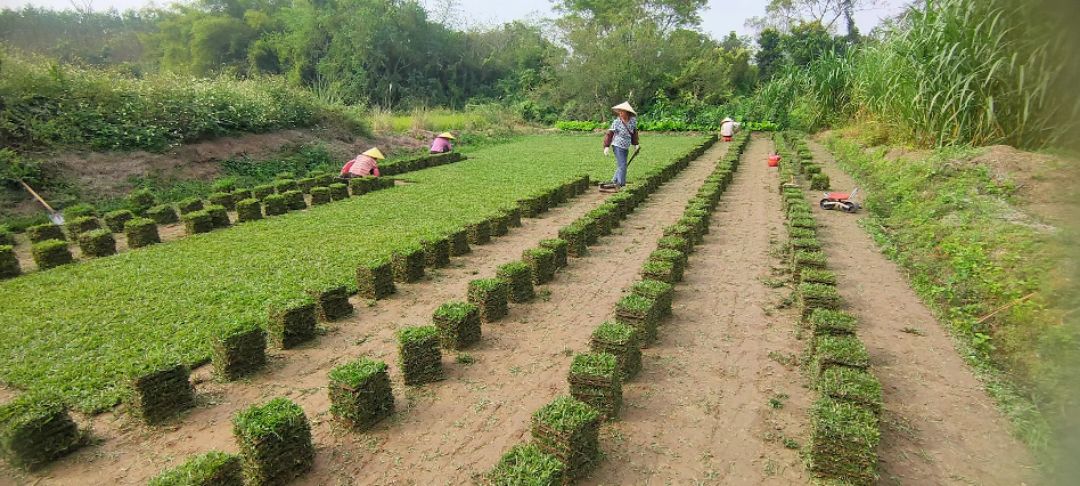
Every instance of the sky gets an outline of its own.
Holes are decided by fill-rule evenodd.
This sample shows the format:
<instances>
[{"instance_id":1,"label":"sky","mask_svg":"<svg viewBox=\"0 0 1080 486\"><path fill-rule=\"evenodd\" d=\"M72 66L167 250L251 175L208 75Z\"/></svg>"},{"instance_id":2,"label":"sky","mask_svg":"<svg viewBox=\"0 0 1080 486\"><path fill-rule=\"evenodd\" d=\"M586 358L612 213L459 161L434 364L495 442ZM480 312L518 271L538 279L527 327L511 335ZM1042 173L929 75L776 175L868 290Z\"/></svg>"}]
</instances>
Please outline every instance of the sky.
<instances>
[{"instance_id":1,"label":"sky","mask_svg":"<svg viewBox=\"0 0 1080 486\"><path fill-rule=\"evenodd\" d=\"M467 26L495 25L516 19L537 20L552 14L551 2L547 0L455 0ZM702 29L715 38L720 38L733 30L741 35L751 35L755 32L744 24L748 18L763 15L768 0L709 0L708 9L702 13ZM74 3L82 6L88 4L95 10L142 8L154 4L159 6L168 5L170 1L130 0L0 0L0 7L18 8L24 5L31 5L58 9L69 8ZM894 15L901 10L905 0L882 0L883 7L859 12L855 18L861 32L867 33L884 18ZM420 0L427 4L437 4L437 0Z\"/></svg>"}]
</instances>

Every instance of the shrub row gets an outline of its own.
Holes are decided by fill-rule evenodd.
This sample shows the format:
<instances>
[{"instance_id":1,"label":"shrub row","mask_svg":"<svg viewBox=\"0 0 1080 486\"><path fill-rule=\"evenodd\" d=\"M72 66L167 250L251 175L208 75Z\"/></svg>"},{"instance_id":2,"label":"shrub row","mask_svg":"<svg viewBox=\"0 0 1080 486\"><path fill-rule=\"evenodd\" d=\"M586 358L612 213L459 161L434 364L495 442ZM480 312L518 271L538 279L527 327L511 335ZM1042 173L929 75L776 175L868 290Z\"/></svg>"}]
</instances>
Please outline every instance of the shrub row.
<instances>
[{"instance_id":1,"label":"shrub row","mask_svg":"<svg viewBox=\"0 0 1080 486\"><path fill-rule=\"evenodd\" d=\"M429 154L409 159L393 161L387 163L380 166L379 170L382 175L390 176L423 169L462 161L467 159L464 155L458 152L451 152L440 154Z\"/></svg>"},{"instance_id":2,"label":"shrub row","mask_svg":"<svg viewBox=\"0 0 1080 486\"><path fill-rule=\"evenodd\" d=\"M489 484L565 484L584 475L599 462L600 454L596 440L599 423L603 420L617 417L622 404L622 383L634 377L641 368L641 348L655 338L656 326L661 318L670 314L674 280L671 268L673 260L685 269L685 252L664 247L651 256L645 266L666 265L665 281L645 279L635 284L616 306L615 318L601 323L590 337L591 352L574 356L568 378L571 396L558 398L534 413L531 428L533 442L512 447L486 476ZM581 256L602 236L608 234L654 190L699 156L716 141L714 137L664 168L610 196L604 204L559 231L567 255ZM694 229L682 235L664 238L683 251L691 244L683 236L697 242L707 229L708 217L719 198L719 191L728 184L746 139L744 135L732 149L733 156L726 157L689 206L680 224ZM533 254L532 260L537 261L547 257Z\"/></svg>"},{"instance_id":3,"label":"shrub row","mask_svg":"<svg viewBox=\"0 0 1080 486\"><path fill-rule=\"evenodd\" d=\"M782 156L781 179L788 182L782 184L781 191L789 236L792 274L796 284L801 318L811 331L807 351L812 386L819 395L810 410L810 440L806 456L808 468L815 477L825 481L847 484L868 485L876 481L877 445L880 439L881 385L869 370L869 355L864 345L856 336L856 318L842 310L843 302L836 288L836 275L827 270L827 259L821 249L812 210L799 185L793 182L797 173L810 174L810 189L828 189L827 178L822 188L822 174L817 170L804 139L791 133L776 133L774 137L778 153Z\"/></svg>"}]
</instances>

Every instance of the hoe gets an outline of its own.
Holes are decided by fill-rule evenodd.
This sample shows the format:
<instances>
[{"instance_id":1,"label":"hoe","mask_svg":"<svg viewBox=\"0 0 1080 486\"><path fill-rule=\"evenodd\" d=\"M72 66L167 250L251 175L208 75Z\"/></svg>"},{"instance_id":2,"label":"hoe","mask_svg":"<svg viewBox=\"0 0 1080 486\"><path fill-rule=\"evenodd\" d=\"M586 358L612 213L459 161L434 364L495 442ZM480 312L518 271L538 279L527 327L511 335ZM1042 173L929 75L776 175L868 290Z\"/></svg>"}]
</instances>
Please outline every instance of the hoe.
<instances>
[{"instance_id":1,"label":"hoe","mask_svg":"<svg viewBox=\"0 0 1080 486\"><path fill-rule=\"evenodd\" d=\"M852 192L848 193L833 192L829 193L825 193L819 203L820 207L825 210L832 210L837 209L849 213L853 213L859 210L861 206L855 199L858 193L858 188L855 188Z\"/></svg>"},{"instance_id":2,"label":"hoe","mask_svg":"<svg viewBox=\"0 0 1080 486\"><path fill-rule=\"evenodd\" d=\"M611 183L601 183L599 187L600 192L609 193L618 192L618 187ZM627 162L627 171L630 165L640 152L640 146L639 146L630 157Z\"/></svg>"}]
</instances>

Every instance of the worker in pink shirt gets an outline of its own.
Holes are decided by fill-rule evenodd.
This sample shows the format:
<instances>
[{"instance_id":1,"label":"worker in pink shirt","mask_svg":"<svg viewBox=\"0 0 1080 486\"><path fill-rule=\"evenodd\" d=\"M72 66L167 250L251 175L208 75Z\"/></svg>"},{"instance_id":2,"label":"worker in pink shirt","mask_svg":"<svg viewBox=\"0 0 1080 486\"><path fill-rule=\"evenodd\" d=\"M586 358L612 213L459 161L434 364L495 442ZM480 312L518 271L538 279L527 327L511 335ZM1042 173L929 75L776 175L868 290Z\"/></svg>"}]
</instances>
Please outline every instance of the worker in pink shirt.
<instances>
[{"instance_id":1,"label":"worker in pink shirt","mask_svg":"<svg viewBox=\"0 0 1080 486\"><path fill-rule=\"evenodd\" d=\"M340 173L340 177L346 178L372 176L376 177L380 177L377 161L386 159L378 148L371 148L344 165Z\"/></svg>"},{"instance_id":2,"label":"worker in pink shirt","mask_svg":"<svg viewBox=\"0 0 1080 486\"><path fill-rule=\"evenodd\" d=\"M451 152L452 150L451 140L456 139L450 132L443 132L436 136L430 149L430 154L437 154Z\"/></svg>"}]
</instances>

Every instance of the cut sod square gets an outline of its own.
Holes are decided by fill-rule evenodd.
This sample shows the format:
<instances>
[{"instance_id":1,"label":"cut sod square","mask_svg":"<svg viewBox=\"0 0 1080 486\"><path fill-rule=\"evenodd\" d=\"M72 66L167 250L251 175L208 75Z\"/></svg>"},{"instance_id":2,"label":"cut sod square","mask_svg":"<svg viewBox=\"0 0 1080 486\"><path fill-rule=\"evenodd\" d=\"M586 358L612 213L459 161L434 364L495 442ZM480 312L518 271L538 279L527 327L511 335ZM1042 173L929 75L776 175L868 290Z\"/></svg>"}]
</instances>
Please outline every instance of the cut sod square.
<instances>
[{"instance_id":1,"label":"cut sod square","mask_svg":"<svg viewBox=\"0 0 1080 486\"><path fill-rule=\"evenodd\" d=\"M149 424L157 424L195 406L195 393L190 381L190 369L184 364L171 364L134 378L131 382L131 399L130 404L132 411Z\"/></svg>"},{"instance_id":2,"label":"cut sod square","mask_svg":"<svg viewBox=\"0 0 1080 486\"><path fill-rule=\"evenodd\" d=\"M285 198L286 204L291 211L307 209L307 204L304 195L304 193L298 190L290 190L280 194Z\"/></svg>"},{"instance_id":3,"label":"cut sod square","mask_svg":"<svg viewBox=\"0 0 1080 486\"><path fill-rule=\"evenodd\" d=\"M267 196L263 199L265 215L268 216L274 216L284 214L289 211L288 202L284 196L280 194L272 194Z\"/></svg>"},{"instance_id":4,"label":"cut sod square","mask_svg":"<svg viewBox=\"0 0 1080 486\"><path fill-rule=\"evenodd\" d=\"M481 322L479 306L471 303L454 301L442 304L433 314L433 323L439 328L441 345L446 349L453 350L462 349L481 340Z\"/></svg>"},{"instance_id":5,"label":"cut sod square","mask_svg":"<svg viewBox=\"0 0 1080 486\"><path fill-rule=\"evenodd\" d=\"M98 229L85 232L78 235L78 242L81 250L84 257L100 257L112 255L116 253L116 244L115 239L110 231L106 229Z\"/></svg>"},{"instance_id":6,"label":"cut sod square","mask_svg":"<svg viewBox=\"0 0 1080 486\"><path fill-rule=\"evenodd\" d=\"M691 244L687 239L677 236L668 236L658 239L658 249L671 249L676 250L688 255L690 252Z\"/></svg>"},{"instance_id":7,"label":"cut sod square","mask_svg":"<svg viewBox=\"0 0 1080 486\"><path fill-rule=\"evenodd\" d=\"M631 326L638 331L639 343L643 348L655 340L660 313L656 301L636 294L630 294L622 297L617 303L615 309L615 316L617 322Z\"/></svg>"},{"instance_id":8,"label":"cut sod square","mask_svg":"<svg viewBox=\"0 0 1080 486\"><path fill-rule=\"evenodd\" d=\"M239 200L236 204L238 222L245 222L259 220L263 218L263 214L261 202L258 199L250 198L249 199Z\"/></svg>"},{"instance_id":9,"label":"cut sod square","mask_svg":"<svg viewBox=\"0 0 1080 486\"><path fill-rule=\"evenodd\" d=\"M424 274L425 254L422 248L416 247L414 248L407 248L394 251L391 258L393 271L393 277L395 282L409 283L418 281L423 278Z\"/></svg>"},{"instance_id":10,"label":"cut sod square","mask_svg":"<svg viewBox=\"0 0 1080 486\"><path fill-rule=\"evenodd\" d=\"M485 323L491 323L507 315L508 311L508 285L503 280L495 278L479 279L470 281L468 287L468 301L478 307L481 321Z\"/></svg>"},{"instance_id":11,"label":"cut sod square","mask_svg":"<svg viewBox=\"0 0 1080 486\"><path fill-rule=\"evenodd\" d=\"M796 228L816 229L817 225L816 221L812 218L808 217L802 217L789 220L789 226Z\"/></svg>"},{"instance_id":12,"label":"cut sod square","mask_svg":"<svg viewBox=\"0 0 1080 486\"><path fill-rule=\"evenodd\" d=\"M193 456L181 465L163 472L148 482L148 486L243 486L244 482L243 477L242 463L239 456L233 455L218 451L212 451L207 453Z\"/></svg>"},{"instance_id":13,"label":"cut sod square","mask_svg":"<svg viewBox=\"0 0 1080 486\"><path fill-rule=\"evenodd\" d=\"M187 213L181 216L185 226L185 230L188 235L193 235L203 233L207 233L213 230L214 226L212 217L208 212L200 210Z\"/></svg>"},{"instance_id":14,"label":"cut sod square","mask_svg":"<svg viewBox=\"0 0 1080 486\"><path fill-rule=\"evenodd\" d=\"M676 282L683 280L685 267L687 263L687 255L677 250L669 249L664 248L653 251L649 256L647 261L652 262L665 262L671 264L672 268L671 278Z\"/></svg>"},{"instance_id":15,"label":"cut sod square","mask_svg":"<svg viewBox=\"0 0 1080 486\"><path fill-rule=\"evenodd\" d=\"M177 206L181 214L181 215L204 209L204 205L202 200L196 197L192 197L183 200L177 203Z\"/></svg>"},{"instance_id":16,"label":"cut sod square","mask_svg":"<svg viewBox=\"0 0 1080 486\"><path fill-rule=\"evenodd\" d=\"M830 181L829 177L825 174L820 172L811 176L810 189L813 190L830 190Z\"/></svg>"},{"instance_id":17,"label":"cut sod square","mask_svg":"<svg viewBox=\"0 0 1080 486\"><path fill-rule=\"evenodd\" d=\"M451 249L451 256L459 256L467 254L471 252L471 248L469 244L468 231L463 229L454 232L450 234Z\"/></svg>"},{"instance_id":18,"label":"cut sod square","mask_svg":"<svg viewBox=\"0 0 1080 486\"><path fill-rule=\"evenodd\" d=\"M83 233L97 229L101 229L101 225L98 219L92 216L82 216L67 221L65 224L65 228L69 234L74 238Z\"/></svg>"},{"instance_id":19,"label":"cut sod square","mask_svg":"<svg viewBox=\"0 0 1080 486\"><path fill-rule=\"evenodd\" d=\"M161 241L157 225L153 220L147 218L135 218L126 222L124 229L128 247L131 248L139 248L162 242Z\"/></svg>"},{"instance_id":20,"label":"cut sod square","mask_svg":"<svg viewBox=\"0 0 1080 486\"><path fill-rule=\"evenodd\" d=\"M136 216L129 210L117 210L105 214L104 218L106 225L111 232L118 233L122 232L124 228L124 224Z\"/></svg>"},{"instance_id":21,"label":"cut sod square","mask_svg":"<svg viewBox=\"0 0 1080 486\"><path fill-rule=\"evenodd\" d=\"M534 412L531 422L531 431L534 442L541 451L553 455L566 465L567 479L571 479L581 477L595 466L600 458L598 432L601 420L600 412L588 404L568 396L561 396Z\"/></svg>"},{"instance_id":22,"label":"cut sod square","mask_svg":"<svg viewBox=\"0 0 1080 486\"><path fill-rule=\"evenodd\" d=\"M264 404L255 405L238 413L233 419L233 432L239 448L247 485L285 484L310 470L314 462L315 451L312 441L309 423L301 407L284 397L277 397Z\"/></svg>"},{"instance_id":23,"label":"cut sod square","mask_svg":"<svg viewBox=\"0 0 1080 486\"><path fill-rule=\"evenodd\" d=\"M520 303L527 302L533 299L535 295L533 284L533 278L530 266L524 262L520 261L516 261L501 265L498 267L496 276L505 282L508 290L507 294L509 302Z\"/></svg>"},{"instance_id":24,"label":"cut sod square","mask_svg":"<svg viewBox=\"0 0 1080 486\"><path fill-rule=\"evenodd\" d=\"M210 215L213 227L216 228L227 228L231 226L231 222L225 207L218 205L207 205L204 211Z\"/></svg>"},{"instance_id":25,"label":"cut sod square","mask_svg":"<svg viewBox=\"0 0 1080 486\"><path fill-rule=\"evenodd\" d=\"M299 187L295 180L290 178L291 179L281 179L274 182L274 187L276 192L280 194L299 189Z\"/></svg>"},{"instance_id":26,"label":"cut sod square","mask_svg":"<svg viewBox=\"0 0 1080 486\"><path fill-rule=\"evenodd\" d=\"M81 445L83 437L63 404L57 399L33 393L26 393L5 404L0 406L0 452L6 461L13 466L29 470L37 468L63 455Z\"/></svg>"},{"instance_id":27,"label":"cut sod square","mask_svg":"<svg viewBox=\"0 0 1080 486\"><path fill-rule=\"evenodd\" d=\"M794 251L798 251L813 252L820 251L822 247L819 241L815 238L798 238L796 239L792 239L790 243L791 247Z\"/></svg>"},{"instance_id":28,"label":"cut sod square","mask_svg":"<svg viewBox=\"0 0 1080 486\"><path fill-rule=\"evenodd\" d=\"M583 218L587 222L591 222L592 225L597 236L606 236L611 234L613 228L612 221L612 215L610 212L597 208L586 213ZM596 242L590 239L590 244L594 244Z\"/></svg>"},{"instance_id":29,"label":"cut sod square","mask_svg":"<svg viewBox=\"0 0 1080 486\"><path fill-rule=\"evenodd\" d=\"M332 174L324 173L320 174L315 174L311 176L315 179L315 185L322 187L327 187L333 183L334 178Z\"/></svg>"},{"instance_id":30,"label":"cut sod square","mask_svg":"<svg viewBox=\"0 0 1080 486\"><path fill-rule=\"evenodd\" d=\"M374 188L374 178L361 177L350 178L348 185L352 196L359 196L371 192Z\"/></svg>"},{"instance_id":31,"label":"cut sod square","mask_svg":"<svg viewBox=\"0 0 1080 486\"><path fill-rule=\"evenodd\" d=\"M322 205L331 202L331 197L330 190L325 187L312 187L310 191L312 205Z\"/></svg>"},{"instance_id":32,"label":"cut sod square","mask_svg":"<svg viewBox=\"0 0 1080 486\"><path fill-rule=\"evenodd\" d=\"M74 260L66 242L59 239L52 239L35 243L32 247L31 252L34 260L39 269L43 270L70 263Z\"/></svg>"},{"instance_id":33,"label":"cut sod square","mask_svg":"<svg viewBox=\"0 0 1080 486\"><path fill-rule=\"evenodd\" d=\"M547 204L546 197L542 196L536 196L528 198L522 200L518 203L523 216L527 218L535 218L543 212L547 210Z\"/></svg>"},{"instance_id":34,"label":"cut sod square","mask_svg":"<svg viewBox=\"0 0 1080 486\"><path fill-rule=\"evenodd\" d=\"M808 318L815 309L824 309L835 310L840 308L842 304L842 300L835 286L811 283L803 283L798 286L798 291L802 314L803 319Z\"/></svg>"},{"instance_id":35,"label":"cut sod square","mask_svg":"<svg viewBox=\"0 0 1080 486\"><path fill-rule=\"evenodd\" d=\"M332 201L337 201L344 200L349 198L349 193L347 185L342 183L331 183L328 187Z\"/></svg>"},{"instance_id":36,"label":"cut sod square","mask_svg":"<svg viewBox=\"0 0 1080 486\"><path fill-rule=\"evenodd\" d=\"M823 371L816 379L815 386L822 395L831 397L835 399L850 402L867 408L880 415L883 406L881 385L877 378L865 369L842 367L832 367Z\"/></svg>"},{"instance_id":37,"label":"cut sod square","mask_svg":"<svg viewBox=\"0 0 1080 486\"><path fill-rule=\"evenodd\" d=\"M439 329L435 326L405 327L397 332L399 360L406 385L418 385L442 380L444 376L439 345Z\"/></svg>"},{"instance_id":38,"label":"cut sod square","mask_svg":"<svg viewBox=\"0 0 1080 486\"><path fill-rule=\"evenodd\" d=\"M551 250L554 254L555 269L565 268L568 264L568 244L565 240L559 239L546 239L539 242L539 247Z\"/></svg>"},{"instance_id":39,"label":"cut sod square","mask_svg":"<svg viewBox=\"0 0 1080 486\"><path fill-rule=\"evenodd\" d=\"M253 192L249 189L236 189L230 193L231 196L234 203L247 199L250 199L254 197Z\"/></svg>"},{"instance_id":40,"label":"cut sod square","mask_svg":"<svg viewBox=\"0 0 1080 486\"><path fill-rule=\"evenodd\" d=\"M523 251L522 261L529 266L532 279L534 285L541 285L549 282L554 279L555 272L557 268L555 251L545 248L533 248Z\"/></svg>"},{"instance_id":41,"label":"cut sod square","mask_svg":"<svg viewBox=\"0 0 1080 486\"><path fill-rule=\"evenodd\" d=\"M824 269L827 265L827 257L823 252L817 251L795 251L792 255L792 268L793 272L796 276L800 275L801 271L808 268L813 269Z\"/></svg>"},{"instance_id":42,"label":"cut sod square","mask_svg":"<svg viewBox=\"0 0 1080 486\"><path fill-rule=\"evenodd\" d=\"M508 224L511 227L522 227L521 218L521 209L517 207L514 207L509 209L504 210L504 214L506 215Z\"/></svg>"},{"instance_id":43,"label":"cut sod square","mask_svg":"<svg viewBox=\"0 0 1080 486\"><path fill-rule=\"evenodd\" d=\"M486 220L474 223L467 226L468 237L468 241L470 244L481 245L488 243L491 237L491 231L490 222Z\"/></svg>"},{"instance_id":44,"label":"cut sod square","mask_svg":"<svg viewBox=\"0 0 1080 486\"><path fill-rule=\"evenodd\" d=\"M270 340L274 345L282 349L289 349L314 338L317 320L316 311L316 304L313 298L306 296L271 306L267 328Z\"/></svg>"},{"instance_id":45,"label":"cut sod square","mask_svg":"<svg viewBox=\"0 0 1080 486\"><path fill-rule=\"evenodd\" d=\"M692 249L694 244L699 243L699 236L695 228L681 224L676 224L664 228L663 233L663 237L679 237L686 240L689 244L687 246L688 249Z\"/></svg>"},{"instance_id":46,"label":"cut sod square","mask_svg":"<svg viewBox=\"0 0 1080 486\"><path fill-rule=\"evenodd\" d=\"M808 467L814 476L823 479L836 481L852 485L870 485L876 480L877 448L880 440L880 426L878 418L872 410L850 403L823 396L813 404L810 411L811 421L809 444L807 454Z\"/></svg>"},{"instance_id":47,"label":"cut sod square","mask_svg":"<svg viewBox=\"0 0 1080 486\"><path fill-rule=\"evenodd\" d=\"M231 193L218 192L209 195L207 199L212 204L221 206L227 210L231 210L235 209L235 203L236 201Z\"/></svg>"},{"instance_id":48,"label":"cut sod square","mask_svg":"<svg viewBox=\"0 0 1080 486\"><path fill-rule=\"evenodd\" d=\"M826 270L807 268L800 271L800 283L812 283L824 285L829 285L833 286L837 285L837 281L835 273Z\"/></svg>"},{"instance_id":49,"label":"cut sod square","mask_svg":"<svg viewBox=\"0 0 1080 486\"><path fill-rule=\"evenodd\" d=\"M441 238L424 239L421 243L424 253L425 265L430 268L440 268L445 267L450 264L451 250L451 240L445 236Z\"/></svg>"},{"instance_id":50,"label":"cut sod square","mask_svg":"<svg viewBox=\"0 0 1080 486\"><path fill-rule=\"evenodd\" d=\"M586 244L591 246L597 244L599 239L600 234L602 231L601 222L594 218L587 217L583 217L578 220L575 223L581 224L584 229L584 233Z\"/></svg>"},{"instance_id":51,"label":"cut sod square","mask_svg":"<svg viewBox=\"0 0 1080 486\"><path fill-rule=\"evenodd\" d=\"M157 204L157 200L153 193L147 189L138 189L129 193L127 197L128 206L137 214L144 214L146 210Z\"/></svg>"},{"instance_id":52,"label":"cut sod square","mask_svg":"<svg viewBox=\"0 0 1080 486\"><path fill-rule=\"evenodd\" d=\"M606 418L616 418L620 409L622 401L622 390L621 373L619 369L618 360L614 355L607 353L585 353L574 356L568 378L571 394L574 398L592 406Z\"/></svg>"},{"instance_id":53,"label":"cut sod square","mask_svg":"<svg viewBox=\"0 0 1080 486\"><path fill-rule=\"evenodd\" d=\"M164 203L163 205L155 206L146 211L147 216L155 221L158 225L174 224L179 222L179 216L176 210L173 206Z\"/></svg>"},{"instance_id":54,"label":"cut sod square","mask_svg":"<svg viewBox=\"0 0 1080 486\"><path fill-rule=\"evenodd\" d=\"M252 190L252 197L262 200L271 195L276 193L275 189L273 185L265 184L267 185L261 185L255 186Z\"/></svg>"},{"instance_id":55,"label":"cut sod square","mask_svg":"<svg viewBox=\"0 0 1080 486\"><path fill-rule=\"evenodd\" d=\"M672 263L664 261L654 261L650 260L645 262L642 267L640 272L642 279L655 280L671 284L677 283L678 281L674 266Z\"/></svg>"},{"instance_id":56,"label":"cut sod square","mask_svg":"<svg viewBox=\"0 0 1080 486\"><path fill-rule=\"evenodd\" d=\"M674 286L668 283L659 280L645 279L635 283L631 288L631 293L654 301L657 310L661 316L669 316L672 312L672 303L674 292Z\"/></svg>"},{"instance_id":57,"label":"cut sod square","mask_svg":"<svg viewBox=\"0 0 1080 486\"><path fill-rule=\"evenodd\" d=\"M818 233L813 229L788 227L788 233L789 237L793 239L816 238Z\"/></svg>"},{"instance_id":58,"label":"cut sod square","mask_svg":"<svg viewBox=\"0 0 1080 486\"><path fill-rule=\"evenodd\" d=\"M841 366L855 368L867 368L870 364L869 354L863 343L855 335L818 335L813 338L812 356L810 366L811 375L816 378L821 376L823 372L831 368Z\"/></svg>"},{"instance_id":59,"label":"cut sod square","mask_svg":"<svg viewBox=\"0 0 1080 486\"><path fill-rule=\"evenodd\" d=\"M567 242L567 251L568 255L576 257L584 256L587 252L588 242L587 231L584 225L579 222L575 222L567 226L561 228L558 232L559 238Z\"/></svg>"},{"instance_id":60,"label":"cut sod square","mask_svg":"<svg viewBox=\"0 0 1080 486\"><path fill-rule=\"evenodd\" d=\"M357 284L359 296L366 299L377 300L388 297L396 291L394 283L394 273L393 268L390 262L386 260L376 260L358 266L357 273Z\"/></svg>"},{"instance_id":61,"label":"cut sod square","mask_svg":"<svg viewBox=\"0 0 1080 486\"><path fill-rule=\"evenodd\" d=\"M500 214L500 215L493 217L488 220L491 234L491 236L505 236L509 231L509 218L504 214Z\"/></svg>"},{"instance_id":62,"label":"cut sod square","mask_svg":"<svg viewBox=\"0 0 1080 486\"><path fill-rule=\"evenodd\" d=\"M226 330L212 341L212 362L215 374L223 380L232 381L260 370L266 363L266 348L267 342L266 333L254 320L237 324Z\"/></svg>"},{"instance_id":63,"label":"cut sod square","mask_svg":"<svg viewBox=\"0 0 1080 486\"><path fill-rule=\"evenodd\" d=\"M814 309L811 314L808 321L815 336L816 335L839 335L854 334L857 326L857 319L850 314L840 311L824 309Z\"/></svg>"},{"instance_id":64,"label":"cut sod square","mask_svg":"<svg viewBox=\"0 0 1080 486\"><path fill-rule=\"evenodd\" d=\"M50 223L49 223L28 227L26 231L27 236L31 243L37 243L48 240L66 240L66 236L61 227Z\"/></svg>"},{"instance_id":65,"label":"cut sod square","mask_svg":"<svg viewBox=\"0 0 1080 486\"><path fill-rule=\"evenodd\" d=\"M627 380L633 377L641 370L641 354L637 330L631 326L613 321L605 321L596 328L591 336L590 344L592 353L606 353L616 356L622 380Z\"/></svg>"},{"instance_id":66,"label":"cut sod square","mask_svg":"<svg viewBox=\"0 0 1080 486\"><path fill-rule=\"evenodd\" d=\"M495 467L485 475L485 485L494 486L562 486L568 482L566 478L566 465L553 455L544 452L535 444L529 443L516 445L503 455Z\"/></svg>"},{"instance_id":67,"label":"cut sod square","mask_svg":"<svg viewBox=\"0 0 1080 486\"><path fill-rule=\"evenodd\" d=\"M329 374L329 384L330 412L336 418L359 430L367 430L383 419L391 415L394 408L394 398L387 363L367 358L360 359L335 367Z\"/></svg>"},{"instance_id":68,"label":"cut sod square","mask_svg":"<svg viewBox=\"0 0 1080 486\"><path fill-rule=\"evenodd\" d=\"M329 322L339 320L350 315L354 312L354 307L349 301L349 293L346 286L342 285L340 286L333 286L319 290L312 290L307 293L314 299L316 306L316 315L319 321Z\"/></svg>"},{"instance_id":69,"label":"cut sod square","mask_svg":"<svg viewBox=\"0 0 1080 486\"><path fill-rule=\"evenodd\" d=\"M19 262L12 246L4 244L6 245L0 245L0 279L12 278L20 275L21 273Z\"/></svg>"}]
</instances>

